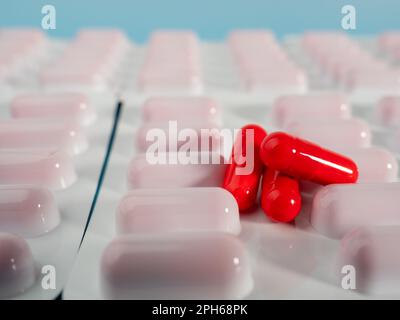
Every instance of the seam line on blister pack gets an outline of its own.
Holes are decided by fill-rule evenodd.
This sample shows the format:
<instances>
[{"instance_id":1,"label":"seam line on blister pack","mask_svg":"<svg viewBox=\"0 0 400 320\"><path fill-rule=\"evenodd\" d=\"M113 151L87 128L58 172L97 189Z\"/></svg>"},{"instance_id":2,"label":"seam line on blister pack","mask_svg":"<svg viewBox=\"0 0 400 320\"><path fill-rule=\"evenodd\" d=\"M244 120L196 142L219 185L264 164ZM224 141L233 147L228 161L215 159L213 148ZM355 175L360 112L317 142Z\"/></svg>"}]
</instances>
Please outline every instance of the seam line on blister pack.
<instances>
[{"instance_id":1,"label":"seam line on blister pack","mask_svg":"<svg viewBox=\"0 0 400 320\"><path fill-rule=\"evenodd\" d=\"M81 239L78 250L79 251L83 242L85 236L93 214L97 201L103 182L106 171L108 166L109 158L111 154L118 126L120 116L123 106L123 101L119 100L116 105L116 111L115 109L113 124L109 138L105 155L99 177L94 197L93 198L88 216L86 222L84 230Z\"/></svg>"},{"instance_id":2,"label":"seam line on blister pack","mask_svg":"<svg viewBox=\"0 0 400 320\"><path fill-rule=\"evenodd\" d=\"M114 113L114 117L111 130L107 144L106 150L99 176L94 196L91 205L90 210L88 215L83 233L79 244L78 251L79 252L85 236L93 214L102 185L106 171L108 166L109 158L111 154L115 137L117 130L121 112L123 107L123 100L118 100L116 104L115 112ZM62 300L64 287L58 296L53 300Z\"/></svg>"}]
</instances>

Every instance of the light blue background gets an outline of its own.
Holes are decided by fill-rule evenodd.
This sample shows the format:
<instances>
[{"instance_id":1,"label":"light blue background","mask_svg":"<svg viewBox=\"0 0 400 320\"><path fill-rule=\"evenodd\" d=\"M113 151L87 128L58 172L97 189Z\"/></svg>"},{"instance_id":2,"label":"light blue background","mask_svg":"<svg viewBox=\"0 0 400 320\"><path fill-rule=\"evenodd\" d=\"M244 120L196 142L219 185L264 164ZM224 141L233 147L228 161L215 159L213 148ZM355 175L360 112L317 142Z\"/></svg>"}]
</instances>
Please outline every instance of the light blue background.
<instances>
[{"instance_id":1,"label":"light blue background","mask_svg":"<svg viewBox=\"0 0 400 320\"><path fill-rule=\"evenodd\" d=\"M82 0L10 0L6 1L2 0L0 4L0 26L33 26L40 27L42 18L41 9L44 4L53 4L57 11L57 30L48 31L49 35L71 37L79 28L91 26L114 27L122 28L130 37L139 42L144 41L152 30L160 28L187 28L196 30L203 39L220 39L226 36L227 32L233 28L269 28L276 32L278 36L290 33L296 33L312 29L340 29L341 13L341 7L346 4L353 4L357 10L357 30L350 32L356 34L374 34L389 29L400 29L400 0L355 0L351 1L333 0L200 0Z\"/></svg>"}]
</instances>

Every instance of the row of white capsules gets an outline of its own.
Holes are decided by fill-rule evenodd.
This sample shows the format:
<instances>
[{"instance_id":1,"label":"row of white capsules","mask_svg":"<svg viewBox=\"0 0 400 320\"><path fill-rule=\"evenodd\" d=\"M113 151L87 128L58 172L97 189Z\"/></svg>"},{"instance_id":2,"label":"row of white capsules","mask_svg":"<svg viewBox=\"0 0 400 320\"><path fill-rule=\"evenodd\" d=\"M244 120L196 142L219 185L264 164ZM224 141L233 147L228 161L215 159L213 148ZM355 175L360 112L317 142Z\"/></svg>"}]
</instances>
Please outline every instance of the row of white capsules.
<instances>
[{"instance_id":1,"label":"row of white capsules","mask_svg":"<svg viewBox=\"0 0 400 320\"><path fill-rule=\"evenodd\" d=\"M203 88L203 79L201 67L201 55L199 42L196 35L190 31L159 31L152 34L149 42L143 67L140 71L137 81L137 87L139 91L146 93L151 93L158 92L163 93L167 92L172 93L183 93L197 94L202 92Z\"/></svg>"},{"instance_id":2,"label":"row of white capsules","mask_svg":"<svg viewBox=\"0 0 400 320\"><path fill-rule=\"evenodd\" d=\"M343 238L338 257L337 277L342 278L341 268L348 264L353 265L358 273L357 280L360 284L357 288L363 291L374 293L382 292L389 293L392 281L400 285L400 260L398 255L394 260L389 251L394 248L392 242L397 242L400 236L400 215L398 211L398 198L400 194L400 184L398 180L398 165L396 157L389 151L381 147L371 146L371 134L368 124L359 119L351 118L351 106L343 94L326 92L295 96L283 96L276 100L274 107L274 114L277 124L292 134L317 143L324 147L334 150L351 158L357 163L359 171L358 184L339 184L320 187L303 182L301 187L304 197L310 197L311 205L306 210L311 224L318 233L337 240ZM394 228L389 228L386 235L378 226L394 226L399 225L397 236ZM358 228L373 228L366 230L353 231Z\"/></svg>"},{"instance_id":3,"label":"row of white capsules","mask_svg":"<svg viewBox=\"0 0 400 320\"><path fill-rule=\"evenodd\" d=\"M205 299L242 298L248 294L252 287L252 279L245 249L237 236L241 229L237 204L231 194L219 187L222 182L225 169L223 158L218 151L220 140L219 134L200 131L219 128L221 108L212 98L196 96L159 96L150 98L142 106L143 125L137 134L138 149L141 153L130 162L128 176L129 191L120 199L116 213L116 228L118 234L107 247L103 253L101 265L101 280L104 297L126 299ZM185 43L195 41L178 34L169 34L162 35L161 41L169 54L179 52ZM160 34L153 38L153 46ZM170 47L164 42L171 42ZM154 142L149 145L147 140Z\"/></svg>"},{"instance_id":4,"label":"row of white capsules","mask_svg":"<svg viewBox=\"0 0 400 320\"><path fill-rule=\"evenodd\" d=\"M40 81L46 90L69 90L67 91L76 90L101 91L105 89L113 89L116 80L115 77L119 66L127 51L129 44L125 36L121 31L112 29L98 30L87 29L79 32L74 40L68 44L62 54L58 57L49 65L41 71L39 75Z\"/></svg>"},{"instance_id":5,"label":"row of white capsules","mask_svg":"<svg viewBox=\"0 0 400 320\"><path fill-rule=\"evenodd\" d=\"M103 281L106 297L115 298L242 298L250 291L252 284L245 250L238 239L232 236L240 233L240 223L237 205L233 197L220 187L225 169L221 155L207 148L197 147L197 141L211 138L204 135L200 138L196 129L188 128L193 134L188 135L194 140L181 141L192 150L182 151L182 145L178 145L165 151L163 142L159 142L157 154L148 149L146 153L135 157L129 165L128 182L131 189L120 201L116 215L116 224L118 232L126 235L117 237L107 248L102 259ZM184 127L191 125L191 116L197 117L204 123L218 121L219 107L212 99L201 97L158 97L147 100L143 107L143 117L146 121L169 122L177 120ZM124 273L124 280L115 281L116 274L129 267L131 273ZM124 256L124 260L115 259L115 251ZM211 139L210 143L218 146L218 140ZM158 255L153 254L156 246ZM161 129L162 134L170 135ZM157 279L151 281L151 275Z\"/></svg>"},{"instance_id":6,"label":"row of white capsules","mask_svg":"<svg viewBox=\"0 0 400 320\"><path fill-rule=\"evenodd\" d=\"M38 280L38 271L30 247L24 238L29 238L43 236L59 225L61 219L54 195L50 190L57 190L69 187L77 178L71 158L71 154L86 147L86 139L72 126L54 124L54 121L43 123L34 120L24 119L2 119L0 126L0 221L0 298L13 297L23 293L34 285ZM44 36L38 31L11 30L1 33L7 35L6 40L0 35L0 46L8 46L10 58L6 63L9 70L15 74L22 70L24 62L19 60L28 60L29 53L36 51L37 44ZM26 100L22 97L16 97L11 104L11 113L14 118L30 118L31 100ZM61 148L57 152L47 150ZM19 50L24 53L19 55Z\"/></svg>"},{"instance_id":7,"label":"row of white capsules","mask_svg":"<svg viewBox=\"0 0 400 320\"><path fill-rule=\"evenodd\" d=\"M51 93L40 91L14 95L10 107L11 119L0 120L0 162L1 206L0 230L18 235L1 234L1 249L0 296L11 297L23 292L33 285L31 298L51 298L58 294L61 290L72 262L78 246L97 181L96 172L90 185L83 179L78 179L77 173L83 158L75 162L75 156L79 157L89 147L86 131L88 125L92 124L96 117L96 113L88 97L81 93L59 91ZM55 261L54 257L43 257L43 244L39 250L41 257L36 263L25 241L18 236L27 238L29 245L45 242L51 242L63 249L62 255L65 261ZM39 276L43 264L52 264L56 268L57 276L56 290L48 295L44 294L40 287L41 280ZM93 46L93 58L98 48L104 45L103 34L92 31L81 33L73 43L79 43L85 39ZM76 54L76 65L80 64L80 49L72 50L72 45L67 50L71 55ZM65 225L72 221L79 223L76 232ZM67 200L70 206L78 205L76 213L65 207ZM71 197L82 196L82 201L75 199L71 203ZM72 61L67 65L74 69ZM68 63L64 60L60 59L60 63ZM63 73L60 68L60 80ZM73 190L80 190L77 195ZM56 251L51 254L57 256ZM75 188L70 188L73 183Z\"/></svg>"},{"instance_id":8,"label":"row of white capsules","mask_svg":"<svg viewBox=\"0 0 400 320\"><path fill-rule=\"evenodd\" d=\"M374 264L374 269L379 271L374 273L374 280L372 284L365 281L363 284L366 290L382 293L392 292L397 294L399 293L400 279L399 271L400 267L399 257L396 253L398 250L397 245L398 244L400 231L398 226L386 226L363 230L359 230L347 235L341 256L343 260L342 264L347 263L360 264L361 260L365 256L370 257L370 262L367 268ZM375 120L383 127L388 128L392 138L387 144L399 153L400 147L400 92L398 91L396 95L382 97L378 103L373 114ZM384 224L388 224L399 225L398 203L396 201L400 193L400 185L397 183L392 186L391 190L386 191L386 195L379 199L377 205L387 208ZM379 36L378 41L380 49L385 52L391 61L398 66L400 59L400 31L385 32ZM392 213L392 221L387 221L390 206ZM384 212L381 208L377 212ZM377 196L378 194L383 191L378 191Z\"/></svg>"},{"instance_id":9,"label":"row of white capsules","mask_svg":"<svg viewBox=\"0 0 400 320\"><path fill-rule=\"evenodd\" d=\"M371 116L372 121L373 121L384 129L384 131L389 138L386 142L388 146L394 149L395 151L400 152L400 79L399 82L398 91L394 94L382 97L378 102L377 106L372 113ZM400 31L388 31L380 35L377 40L378 42L378 48L389 60L392 64L398 67L400 66Z\"/></svg>"},{"instance_id":10,"label":"row of white capsules","mask_svg":"<svg viewBox=\"0 0 400 320\"><path fill-rule=\"evenodd\" d=\"M0 81L4 84L14 84L18 79L15 77L22 72L21 71L27 72L32 65L45 51L48 42L46 37L40 30L32 29L0 29Z\"/></svg>"},{"instance_id":11,"label":"row of white capsules","mask_svg":"<svg viewBox=\"0 0 400 320\"><path fill-rule=\"evenodd\" d=\"M251 30L245 31L235 31L230 34L228 42L237 64L240 75L244 83L245 89L252 92L262 92L276 95L290 93L303 93L307 91L308 86L307 77L303 70L294 64L283 49L278 43L271 32L264 30Z\"/></svg>"},{"instance_id":12,"label":"row of white capsules","mask_svg":"<svg viewBox=\"0 0 400 320\"><path fill-rule=\"evenodd\" d=\"M389 64L385 61L374 56L345 34L332 32L311 32L305 34L302 39L302 46L320 68L322 72L330 78L337 86L350 92L362 102L370 103L372 99L378 99L381 95L398 92L399 88L400 71Z\"/></svg>"}]
</instances>

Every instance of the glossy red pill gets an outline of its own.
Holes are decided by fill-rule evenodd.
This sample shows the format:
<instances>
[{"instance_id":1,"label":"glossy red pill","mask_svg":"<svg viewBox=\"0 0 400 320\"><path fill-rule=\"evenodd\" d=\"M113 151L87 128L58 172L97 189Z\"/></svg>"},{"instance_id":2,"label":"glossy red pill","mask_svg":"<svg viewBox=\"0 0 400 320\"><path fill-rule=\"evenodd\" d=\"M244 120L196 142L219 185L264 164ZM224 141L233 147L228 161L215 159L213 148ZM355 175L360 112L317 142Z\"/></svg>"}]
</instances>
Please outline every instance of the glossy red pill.
<instances>
[{"instance_id":1,"label":"glossy red pill","mask_svg":"<svg viewBox=\"0 0 400 320\"><path fill-rule=\"evenodd\" d=\"M300 194L298 181L273 169L267 168L263 174L262 183L261 206L266 215L272 220L278 222L289 222L295 219L301 209L301 194Z\"/></svg>"},{"instance_id":2,"label":"glossy red pill","mask_svg":"<svg viewBox=\"0 0 400 320\"><path fill-rule=\"evenodd\" d=\"M251 124L242 128L238 134L235 140L232 153L231 160L227 167L223 183L223 187L231 193L237 201L239 209L242 212L253 207L256 203L260 179L261 178L264 166L260 158L260 145L267 135L264 129L257 125Z\"/></svg>"},{"instance_id":3,"label":"glossy red pill","mask_svg":"<svg viewBox=\"0 0 400 320\"><path fill-rule=\"evenodd\" d=\"M323 185L337 183L356 183L358 176L358 168L354 161L344 156L329 150L323 148L313 143L287 134L282 132L271 133L261 144L260 154L261 158L265 165L297 179L307 180Z\"/></svg>"}]
</instances>

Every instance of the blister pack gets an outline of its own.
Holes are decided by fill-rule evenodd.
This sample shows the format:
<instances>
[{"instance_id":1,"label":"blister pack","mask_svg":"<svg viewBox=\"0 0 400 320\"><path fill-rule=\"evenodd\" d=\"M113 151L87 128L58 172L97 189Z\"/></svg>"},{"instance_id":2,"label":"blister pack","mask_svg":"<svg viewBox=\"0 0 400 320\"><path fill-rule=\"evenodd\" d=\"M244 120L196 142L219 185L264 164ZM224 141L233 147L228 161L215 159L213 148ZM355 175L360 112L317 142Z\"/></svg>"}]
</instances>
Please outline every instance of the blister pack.
<instances>
[{"instance_id":1,"label":"blister pack","mask_svg":"<svg viewBox=\"0 0 400 320\"><path fill-rule=\"evenodd\" d=\"M400 236L398 164L400 112L398 49L400 38L397 32L366 38L352 38L340 32L311 32L279 40L268 30L233 30L224 42L203 42L191 31L155 31L145 45L134 45L121 31L112 29L84 29L71 40L51 39L34 29L0 29L0 294L0 298L21 299L53 299L61 294L64 299L322 299L397 298L400 286L400 261L396 246Z\"/></svg>"},{"instance_id":2,"label":"blister pack","mask_svg":"<svg viewBox=\"0 0 400 320\"><path fill-rule=\"evenodd\" d=\"M48 38L39 30L18 28L14 29L0 29L1 63L2 77L1 81L0 178L0 298L23 299L53 299L59 296L67 280L81 242L88 217L92 207L113 124L116 101L116 89L112 77L117 75L119 66L129 48L122 33L112 30L83 30L69 41Z\"/></svg>"},{"instance_id":3,"label":"blister pack","mask_svg":"<svg viewBox=\"0 0 400 320\"><path fill-rule=\"evenodd\" d=\"M161 31L153 34L146 46L136 46L126 63L122 96L124 105L120 110L115 138L101 190L90 224L63 295L64 299L228 299L333 298L354 299L374 297L397 297L399 257L388 254L399 236L397 206L399 188L396 137L399 109L399 74L396 64L385 49L386 34L379 38L353 39L341 33L315 32L289 37L280 43L271 32L263 30L233 31L224 43L201 42L191 31ZM267 164L278 163L279 171L288 172L288 178L297 177L301 195L301 212L289 223L276 223L282 218L270 213L265 215L256 180L253 189L240 189L242 182L236 182L236 187L245 193L232 195L225 187L232 148L239 129L248 124L256 124L265 129L267 136L276 131L284 131L294 137L282 158L272 157ZM357 165L358 178L348 172L347 156ZM316 143L343 156L337 157L302 140ZM255 206L248 209L237 199L250 199ZM345 181L335 174L339 171L346 175L350 184L330 183ZM328 166L332 171L317 171Z\"/></svg>"}]
</instances>

